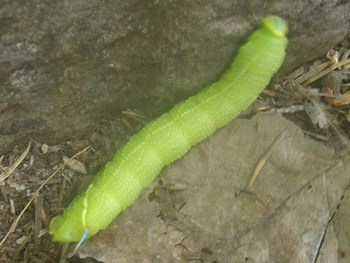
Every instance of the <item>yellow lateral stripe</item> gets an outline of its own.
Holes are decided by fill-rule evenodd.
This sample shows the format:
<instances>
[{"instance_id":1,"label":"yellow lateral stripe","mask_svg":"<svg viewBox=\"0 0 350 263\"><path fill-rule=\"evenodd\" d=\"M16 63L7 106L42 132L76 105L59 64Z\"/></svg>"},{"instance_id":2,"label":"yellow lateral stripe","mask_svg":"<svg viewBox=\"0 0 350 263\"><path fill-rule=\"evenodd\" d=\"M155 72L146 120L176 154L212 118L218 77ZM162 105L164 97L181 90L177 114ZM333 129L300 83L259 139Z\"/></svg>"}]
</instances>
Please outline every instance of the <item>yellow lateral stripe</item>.
<instances>
[{"instance_id":1,"label":"yellow lateral stripe","mask_svg":"<svg viewBox=\"0 0 350 263\"><path fill-rule=\"evenodd\" d=\"M84 206L82 213L82 223L84 230L86 227L86 220L88 205L88 194L90 189L93 185L93 183L91 183L86 191L85 198L84 196L83 203L83 208Z\"/></svg>"}]
</instances>

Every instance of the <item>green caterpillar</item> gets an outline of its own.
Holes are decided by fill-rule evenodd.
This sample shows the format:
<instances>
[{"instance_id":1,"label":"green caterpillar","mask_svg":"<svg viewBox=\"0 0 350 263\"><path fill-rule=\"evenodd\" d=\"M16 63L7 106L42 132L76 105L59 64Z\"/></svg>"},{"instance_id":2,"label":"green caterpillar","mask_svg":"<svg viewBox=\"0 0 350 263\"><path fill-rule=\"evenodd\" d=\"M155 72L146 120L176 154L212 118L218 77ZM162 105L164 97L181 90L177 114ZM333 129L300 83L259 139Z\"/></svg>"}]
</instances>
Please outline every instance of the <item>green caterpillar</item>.
<instances>
[{"instance_id":1,"label":"green caterpillar","mask_svg":"<svg viewBox=\"0 0 350 263\"><path fill-rule=\"evenodd\" d=\"M90 237L102 229L106 228L110 222L136 200L141 192L160 172L162 168L184 155L192 146L198 143L229 122L252 103L267 85L274 73L278 70L284 59L286 46L288 41L286 37L288 26L286 22L280 18L275 16L263 18L261 27L254 32L247 43L241 47L233 63L228 70L219 80L192 97L176 105L169 111L147 125L137 134L131 137L128 142L93 180L87 190L74 199L61 215L57 216L51 221L49 233L53 236L53 241L66 242L76 242L80 240L85 232Z\"/></svg>"}]
</instances>

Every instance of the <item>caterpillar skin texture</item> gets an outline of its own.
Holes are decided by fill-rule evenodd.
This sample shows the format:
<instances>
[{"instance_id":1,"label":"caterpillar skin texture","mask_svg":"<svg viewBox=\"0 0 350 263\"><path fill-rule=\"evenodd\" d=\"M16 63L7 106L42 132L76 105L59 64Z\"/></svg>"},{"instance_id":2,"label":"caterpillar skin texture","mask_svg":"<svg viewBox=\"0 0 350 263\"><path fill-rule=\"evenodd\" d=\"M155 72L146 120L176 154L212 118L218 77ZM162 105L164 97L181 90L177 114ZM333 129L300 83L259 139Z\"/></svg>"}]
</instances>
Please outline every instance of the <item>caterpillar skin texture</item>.
<instances>
[{"instance_id":1,"label":"caterpillar skin texture","mask_svg":"<svg viewBox=\"0 0 350 263\"><path fill-rule=\"evenodd\" d=\"M66 242L76 242L80 240L85 229L89 230L89 237L106 227L119 213L123 211L137 199L140 193L160 172L162 168L184 155L190 148L210 135L217 129L228 123L251 104L263 90L269 82L274 73L278 70L284 59L287 42L286 34L288 29L287 23L279 17L271 16L263 19L262 24L251 36L248 42L241 47L233 63L228 70L219 80L192 97L176 105L169 111L147 125L137 134L131 137L128 142L93 180L87 190L74 199L61 215L57 216L51 221L49 233L53 236L53 241Z\"/></svg>"}]
</instances>

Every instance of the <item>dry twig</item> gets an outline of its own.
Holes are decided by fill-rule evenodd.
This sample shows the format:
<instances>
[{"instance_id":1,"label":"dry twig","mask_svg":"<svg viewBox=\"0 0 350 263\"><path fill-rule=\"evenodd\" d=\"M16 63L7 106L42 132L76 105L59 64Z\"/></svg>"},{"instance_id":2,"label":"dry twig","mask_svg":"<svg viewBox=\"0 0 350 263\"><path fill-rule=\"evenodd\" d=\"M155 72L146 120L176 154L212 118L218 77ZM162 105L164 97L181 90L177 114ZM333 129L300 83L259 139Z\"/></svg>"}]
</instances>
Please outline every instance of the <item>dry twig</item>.
<instances>
[{"instance_id":1,"label":"dry twig","mask_svg":"<svg viewBox=\"0 0 350 263\"><path fill-rule=\"evenodd\" d=\"M300 81L300 79L296 79L295 82L298 84L303 84L303 86L306 86L317 80L336 69L346 65L350 64L350 59L345 59L347 60L344 60L334 64L332 64L329 62L324 63L319 66L318 68L323 65L325 64L331 65L328 67L322 68L322 70L318 72L318 71L312 72L314 71L309 71L309 72L303 75L303 77L307 76L308 77L304 80Z\"/></svg>"},{"instance_id":2,"label":"dry twig","mask_svg":"<svg viewBox=\"0 0 350 263\"><path fill-rule=\"evenodd\" d=\"M27 148L25 150L15 162L6 170L4 174L0 176L0 183L10 176L12 173L19 165L24 159L28 153L30 149L31 144L29 141Z\"/></svg>"},{"instance_id":3,"label":"dry twig","mask_svg":"<svg viewBox=\"0 0 350 263\"><path fill-rule=\"evenodd\" d=\"M349 140L342 129L340 128L338 124L337 124L333 121L331 119L328 112L324 110L320 107L319 106L317 101L305 91L305 89L302 85L294 83L292 83L300 92L300 93L317 107L318 107L318 110L322 111L323 114L326 118L328 123L333 129L344 144L350 151L350 142ZM349 61L350 63L350 58Z\"/></svg>"},{"instance_id":4,"label":"dry twig","mask_svg":"<svg viewBox=\"0 0 350 263\"><path fill-rule=\"evenodd\" d=\"M286 129L284 129L269 147L268 149L259 161L255 168L252 176L249 181L248 186L248 188L251 188L253 185L258 175L266 163L267 160L271 154L274 147L276 145L284 139Z\"/></svg>"},{"instance_id":5,"label":"dry twig","mask_svg":"<svg viewBox=\"0 0 350 263\"><path fill-rule=\"evenodd\" d=\"M61 165L46 179L45 180L34 193L33 195L21 212L17 217L12 224L10 228L0 243L0 247L2 247L2 246L7 239L10 234L11 233L15 230L17 225L19 221L22 217L25 212L33 201L38 195L40 191L62 168L63 170L64 165ZM72 159L76 158L76 157L90 148L90 146L88 146L81 151L76 154L72 157L70 158Z\"/></svg>"}]
</instances>

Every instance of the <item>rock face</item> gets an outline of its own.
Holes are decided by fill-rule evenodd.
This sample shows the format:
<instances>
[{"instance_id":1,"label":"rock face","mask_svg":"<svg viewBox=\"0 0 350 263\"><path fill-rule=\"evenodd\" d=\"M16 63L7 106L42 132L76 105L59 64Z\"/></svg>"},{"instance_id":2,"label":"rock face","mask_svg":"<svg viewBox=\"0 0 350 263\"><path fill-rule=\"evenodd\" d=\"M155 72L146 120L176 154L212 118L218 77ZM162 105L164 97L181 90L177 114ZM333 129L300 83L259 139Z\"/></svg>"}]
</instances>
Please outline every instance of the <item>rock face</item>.
<instances>
[{"instance_id":1,"label":"rock face","mask_svg":"<svg viewBox=\"0 0 350 263\"><path fill-rule=\"evenodd\" d=\"M237 49L252 31L262 16L275 13L289 21L290 27L288 56L281 73L286 72L307 61L323 55L331 47L345 36L350 17L349 1L270 1L266 2L238 0L198 1L178 1L174 0L158 1L131 0L127 1L32 1L28 2L3 0L0 9L0 152L4 152L14 144L31 137L37 141L55 143L85 135L102 119L114 119L121 109L135 108L156 116L218 78L231 62Z\"/></svg>"},{"instance_id":2,"label":"rock face","mask_svg":"<svg viewBox=\"0 0 350 263\"><path fill-rule=\"evenodd\" d=\"M223 262L247 263L260 262L349 262L350 226L349 222L350 210L350 199L348 193L350 158L335 161L332 149L305 137L301 129L278 114L263 114L259 113L251 119L237 119L189 151L185 157L175 162L161 173L160 177L145 189L138 200L130 207L116 218L108 227L87 241L79 251L80 257L92 257L101 262L111 263L144 262ZM257 164L264 154L282 133L283 139L274 145L270 156L251 187L247 186Z\"/></svg>"}]
</instances>

